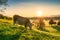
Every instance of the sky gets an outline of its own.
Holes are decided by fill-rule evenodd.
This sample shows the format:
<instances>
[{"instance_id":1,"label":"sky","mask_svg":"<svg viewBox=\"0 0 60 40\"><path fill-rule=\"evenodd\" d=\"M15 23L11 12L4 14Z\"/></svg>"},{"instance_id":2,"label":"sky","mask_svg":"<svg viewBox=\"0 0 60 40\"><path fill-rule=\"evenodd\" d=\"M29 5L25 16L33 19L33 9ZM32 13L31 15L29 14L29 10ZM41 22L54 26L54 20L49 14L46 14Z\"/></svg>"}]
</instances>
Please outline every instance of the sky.
<instances>
[{"instance_id":1,"label":"sky","mask_svg":"<svg viewBox=\"0 0 60 40\"><path fill-rule=\"evenodd\" d=\"M24 16L24 17L35 17L37 16L40 15L40 16L51 16L51 15L60 15L60 1L59 0L8 0L7 4L8 3L9 7L7 7L7 9L5 10L5 14L4 15L11 16L12 17L13 15L17 14L17 15ZM38 14L38 10L41 14ZM38 15L37 15L38 14ZM42 14L42 15L41 14Z\"/></svg>"}]
</instances>

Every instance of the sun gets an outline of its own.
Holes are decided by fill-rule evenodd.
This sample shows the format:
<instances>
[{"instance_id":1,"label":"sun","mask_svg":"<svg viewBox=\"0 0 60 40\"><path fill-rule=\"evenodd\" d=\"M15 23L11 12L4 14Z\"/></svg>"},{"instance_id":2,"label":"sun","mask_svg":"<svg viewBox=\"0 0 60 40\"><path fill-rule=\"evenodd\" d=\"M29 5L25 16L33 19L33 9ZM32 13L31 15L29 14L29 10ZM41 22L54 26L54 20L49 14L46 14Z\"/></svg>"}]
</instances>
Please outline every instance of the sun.
<instances>
[{"instance_id":1,"label":"sun","mask_svg":"<svg viewBox=\"0 0 60 40\"><path fill-rule=\"evenodd\" d=\"M37 11L36 12L37 17L38 16L42 16L42 12L43 11L39 10Z\"/></svg>"}]
</instances>

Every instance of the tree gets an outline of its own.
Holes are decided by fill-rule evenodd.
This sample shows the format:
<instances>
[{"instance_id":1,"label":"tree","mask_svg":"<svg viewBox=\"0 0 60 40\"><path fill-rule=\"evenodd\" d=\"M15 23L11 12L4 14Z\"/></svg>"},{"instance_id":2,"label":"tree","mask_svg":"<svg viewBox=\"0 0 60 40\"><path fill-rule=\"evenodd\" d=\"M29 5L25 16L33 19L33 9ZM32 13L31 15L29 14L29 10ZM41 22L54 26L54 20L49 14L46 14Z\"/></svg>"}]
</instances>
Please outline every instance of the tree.
<instances>
[{"instance_id":1,"label":"tree","mask_svg":"<svg viewBox=\"0 0 60 40\"><path fill-rule=\"evenodd\" d=\"M58 21L57 25L60 25L60 21Z\"/></svg>"},{"instance_id":2,"label":"tree","mask_svg":"<svg viewBox=\"0 0 60 40\"><path fill-rule=\"evenodd\" d=\"M4 19L4 17L1 13L0 15L0 19Z\"/></svg>"}]
</instances>

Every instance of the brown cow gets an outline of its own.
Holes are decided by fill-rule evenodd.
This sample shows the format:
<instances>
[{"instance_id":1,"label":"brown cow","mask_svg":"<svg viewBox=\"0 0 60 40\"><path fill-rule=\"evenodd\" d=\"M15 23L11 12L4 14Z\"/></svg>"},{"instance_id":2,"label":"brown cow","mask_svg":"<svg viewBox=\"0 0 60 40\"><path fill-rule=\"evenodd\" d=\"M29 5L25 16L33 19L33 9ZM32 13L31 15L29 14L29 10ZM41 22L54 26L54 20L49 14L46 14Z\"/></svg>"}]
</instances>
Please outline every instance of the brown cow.
<instances>
[{"instance_id":1,"label":"brown cow","mask_svg":"<svg viewBox=\"0 0 60 40\"><path fill-rule=\"evenodd\" d=\"M60 21L58 21L57 25L60 25Z\"/></svg>"},{"instance_id":2,"label":"brown cow","mask_svg":"<svg viewBox=\"0 0 60 40\"><path fill-rule=\"evenodd\" d=\"M49 22L50 25L56 24L56 23L52 18Z\"/></svg>"},{"instance_id":3,"label":"brown cow","mask_svg":"<svg viewBox=\"0 0 60 40\"><path fill-rule=\"evenodd\" d=\"M18 15L14 15L13 18L14 25L16 22L20 25L24 25L27 30L27 26L29 26L30 29L32 29L32 25L29 19L24 17L22 17Z\"/></svg>"}]
</instances>

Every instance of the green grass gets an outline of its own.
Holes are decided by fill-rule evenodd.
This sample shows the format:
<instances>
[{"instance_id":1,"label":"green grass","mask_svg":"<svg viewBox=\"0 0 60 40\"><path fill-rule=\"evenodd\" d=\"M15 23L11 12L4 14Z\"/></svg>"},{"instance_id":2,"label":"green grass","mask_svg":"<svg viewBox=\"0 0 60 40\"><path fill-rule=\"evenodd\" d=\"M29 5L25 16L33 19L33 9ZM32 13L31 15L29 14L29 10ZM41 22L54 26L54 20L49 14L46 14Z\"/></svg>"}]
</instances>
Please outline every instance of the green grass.
<instances>
[{"instance_id":1,"label":"green grass","mask_svg":"<svg viewBox=\"0 0 60 40\"><path fill-rule=\"evenodd\" d=\"M52 26L52 28L57 29L55 30L60 31L60 26Z\"/></svg>"},{"instance_id":2,"label":"green grass","mask_svg":"<svg viewBox=\"0 0 60 40\"><path fill-rule=\"evenodd\" d=\"M26 30L24 27L20 26L13 25L8 23L3 23L3 22L0 22L0 40L60 40L60 36L59 36L60 34L58 35L56 33L51 33L51 32L41 31L41 30L35 30L35 29L30 30L28 29ZM56 29L57 30L57 29ZM57 31L58 32L58 31Z\"/></svg>"}]
</instances>

